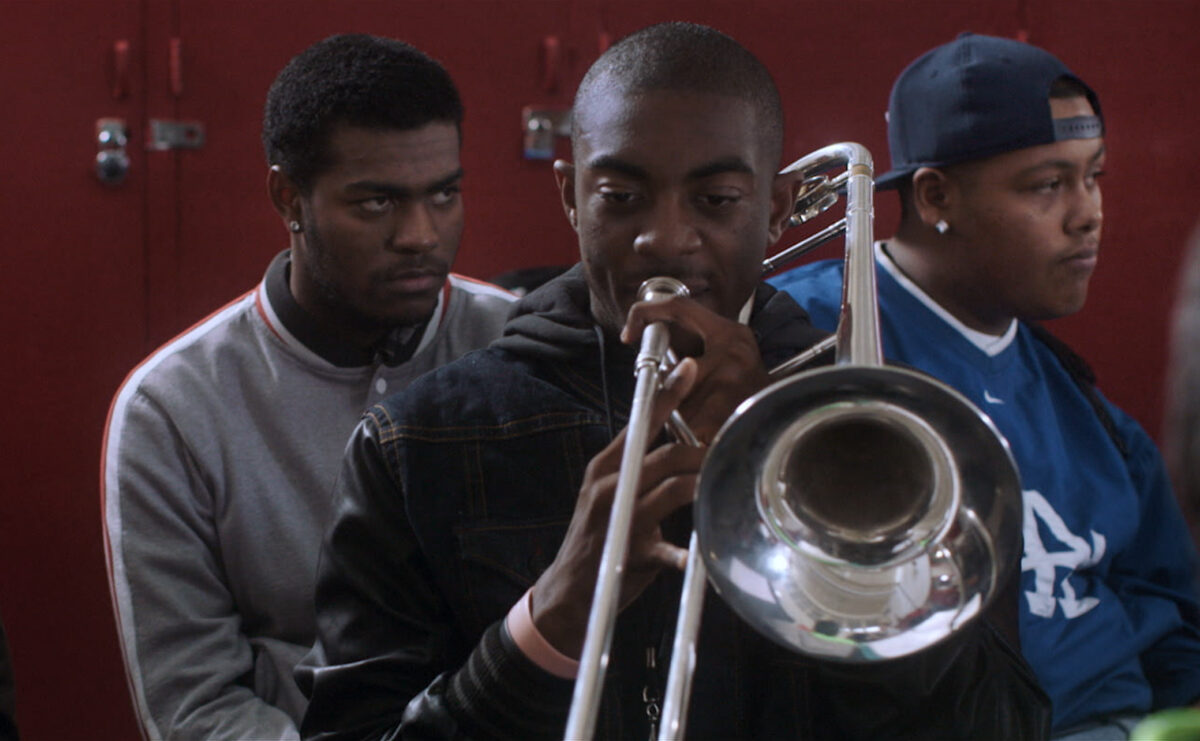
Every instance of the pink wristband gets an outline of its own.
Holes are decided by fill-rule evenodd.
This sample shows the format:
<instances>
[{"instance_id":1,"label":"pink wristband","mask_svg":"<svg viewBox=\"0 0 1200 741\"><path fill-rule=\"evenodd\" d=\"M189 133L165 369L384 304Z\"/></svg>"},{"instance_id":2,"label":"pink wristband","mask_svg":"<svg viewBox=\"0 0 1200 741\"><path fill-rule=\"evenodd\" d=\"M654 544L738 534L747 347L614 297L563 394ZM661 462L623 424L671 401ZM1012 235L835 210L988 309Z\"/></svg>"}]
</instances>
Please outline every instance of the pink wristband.
<instances>
[{"instance_id":1,"label":"pink wristband","mask_svg":"<svg viewBox=\"0 0 1200 741\"><path fill-rule=\"evenodd\" d=\"M539 667L553 675L565 679L574 679L578 673L579 662L564 655L547 642L534 625L531 612L532 587L530 588L511 609L506 618L506 627L517 646L523 654Z\"/></svg>"}]
</instances>

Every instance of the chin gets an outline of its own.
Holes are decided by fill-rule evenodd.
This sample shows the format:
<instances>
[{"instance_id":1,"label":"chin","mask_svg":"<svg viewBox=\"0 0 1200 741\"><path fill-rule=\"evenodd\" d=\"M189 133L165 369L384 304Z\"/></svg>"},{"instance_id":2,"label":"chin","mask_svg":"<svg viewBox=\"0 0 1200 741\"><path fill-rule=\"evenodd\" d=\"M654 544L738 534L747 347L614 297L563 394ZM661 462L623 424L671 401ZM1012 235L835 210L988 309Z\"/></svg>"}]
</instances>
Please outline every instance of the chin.
<instances>
[{"instance_id":1,"label":"chin","mask_svg":"<svg viewBox=\"0 0 1200 741\"><path fill-rule=\"evenodd\" d=\"M1069 297L1063 303L1063 313L1059 316L1066 316L1077 312L1083 309L1086 303L1087 295L1086 285L1083 289Z\"/></svg>"},{"instance_id":2,"label":"chin","mask_svg":"<svg viewBox=\"0 0 1200 741\"><path fill-rule=\"evenodd\" d=\"M1039 311L1024 318L1034 321L1048 321L1068 317L1082 310L1084 306L1086 295L1081 297L1060 301L1042 307Z\"/></svg>"}]
</instances>

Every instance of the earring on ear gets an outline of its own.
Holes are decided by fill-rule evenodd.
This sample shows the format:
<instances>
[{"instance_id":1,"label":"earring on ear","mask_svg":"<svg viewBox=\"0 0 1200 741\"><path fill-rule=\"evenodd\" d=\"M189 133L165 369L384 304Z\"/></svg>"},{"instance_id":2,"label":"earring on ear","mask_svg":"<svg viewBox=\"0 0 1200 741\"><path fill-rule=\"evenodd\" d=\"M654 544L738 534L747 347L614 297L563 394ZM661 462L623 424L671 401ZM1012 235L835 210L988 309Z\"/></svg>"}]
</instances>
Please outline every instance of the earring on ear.
<instances>
[{"instance_id":1,"label":"earring on ear","mask_svg":"<svg viewBox=\"0 0 1200 741\"><path fill-rule=\"evenodd\" d=\"M289 228L292 233L302 233L303 229L302 225L296 220L289 221Z\"/></svg>"},{"instance_id":2,"label":"earring on ear","mask_svg":"<svg viewBox=\"0 0 1200 741\"><path fill-rule=\"evenodd\" d=\"M939 219L934 226L937 231L941 234L945 234L950 230L950 225L943 219Z\"/></svg>"}]
</instances>

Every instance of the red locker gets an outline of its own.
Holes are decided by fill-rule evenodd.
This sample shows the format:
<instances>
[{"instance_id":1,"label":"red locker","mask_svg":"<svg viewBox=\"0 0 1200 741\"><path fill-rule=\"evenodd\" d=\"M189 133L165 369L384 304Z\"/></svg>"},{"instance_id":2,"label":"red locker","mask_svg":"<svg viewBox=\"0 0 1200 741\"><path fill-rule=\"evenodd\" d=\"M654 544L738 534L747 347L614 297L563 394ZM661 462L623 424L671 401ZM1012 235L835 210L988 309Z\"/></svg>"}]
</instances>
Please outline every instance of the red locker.
<instances>
[{"instance_id":1,"label":"red locker","mask_svg":"<svg viewBox=\"0 0 1200 741\"><path fill-rule=\"evenodd\" d=\"M404 38L443 60L460 85L467 110L463 158L467 224L457 269L482 278L524 266L573 263L577 248L558 201L548 161L523 158L523 107L565 108L583 71L609 41L650 22L678 19L709 23L744 41L775 73L787 107L789 157L837 140L858 140L873 150L880 171L888 165L883 114L891 81L908 60L964 30L1018 37L1048 47L1086 78L1101 96L1107 118L1109 158L1102 253L1087 309L1053 327L1094 364L1107 395L1158 434L1168 312L1183 243L1200 213L1200 142L1193 130L1200 104L1190 93L1200 59L1200 3L1171 0L977 0L848 0L838 3L792 0L445 0L433 4L392 0L7 0L0 8L0 80L10 112L0 120L0 222L6 230L1 331L6 354L1 385L10 395L0 430L0 606L15 660L20 725L25 739L129 739L137 736L116 643L105 574L96 480L103 422L111 396L126 372L150 349L254 283L287 238L267 198L259 129L263 97L277 70L306 44L338 31L365 31ZM127 127L128 172L119 184L102 184L94 168L102 147L111 166L121 162L117 138L98 142L99 119L121 119ZM879 196L877 235L889 235L895 220L894 196ZM152 121L162 132L161 149L148 149ZM818 257L838 254L831 244Z\"/></svg>"}]
</instances>

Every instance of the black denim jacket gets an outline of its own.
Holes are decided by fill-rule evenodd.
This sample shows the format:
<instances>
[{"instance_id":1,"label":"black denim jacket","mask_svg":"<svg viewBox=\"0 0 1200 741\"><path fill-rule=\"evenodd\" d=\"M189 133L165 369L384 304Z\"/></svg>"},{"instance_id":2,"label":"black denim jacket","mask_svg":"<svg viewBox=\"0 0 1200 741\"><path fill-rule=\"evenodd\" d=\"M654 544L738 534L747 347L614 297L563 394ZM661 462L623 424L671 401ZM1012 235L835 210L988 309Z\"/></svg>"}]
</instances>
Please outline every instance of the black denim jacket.
<instances>
[{"instance_id":1,"label":"black denim jacket","mask_svg":"<svg viewBox=\"0 0 1200 741\"><path fill-rule=\"evenodd\" d=\"M503 627L504 615L552 561L565 534L587 463L626 422L632 390L632 350L604 339L592 324L578 267L518 303L502 340L433 373L371 410L351 441L337 489L342 502L322 555L317 595L318 643L296 674L312 701L302 731L311 738L561 738L573 684L544 673L521 655ZM1048 703L1019 654L984 620L920 656L865 667L829 666L790 653L751 631L709 590L703 617L688 727L690 738L925 739L1042 738L1048 721ZM618 617L596 737L645 738L650 732L649 712L663 689L679 589L679 575L664 575ZM757 293L751 323L768 367L809 346L821 336L791 299L763 284Z\"/></svg>"}]
</instances>

